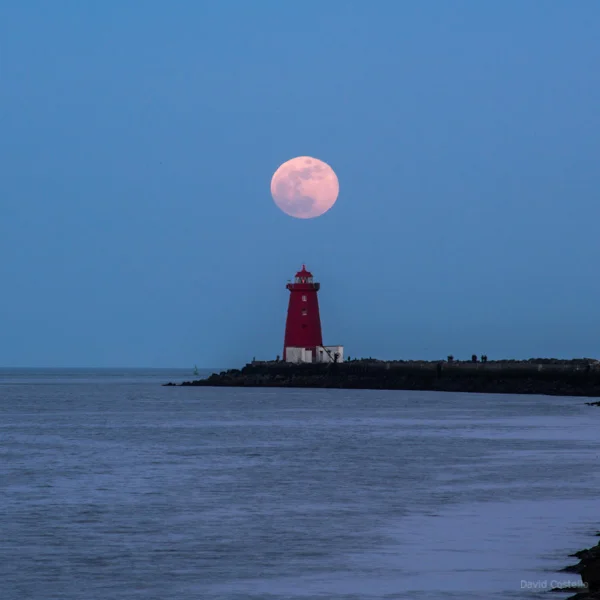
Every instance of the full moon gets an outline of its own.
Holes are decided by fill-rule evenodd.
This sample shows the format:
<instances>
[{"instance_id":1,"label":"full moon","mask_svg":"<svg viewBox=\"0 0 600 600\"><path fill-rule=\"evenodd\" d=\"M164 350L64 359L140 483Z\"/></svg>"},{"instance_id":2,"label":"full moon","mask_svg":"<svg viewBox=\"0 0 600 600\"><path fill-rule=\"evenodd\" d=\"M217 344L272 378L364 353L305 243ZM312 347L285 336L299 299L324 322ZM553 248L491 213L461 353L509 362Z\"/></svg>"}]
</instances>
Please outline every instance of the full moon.
<instances>
[{"instance_id":1,"label":"full moon","mask_svg":"<svg viewBox=\"0 0 600 600\"><path fill-rule=\"evenodd\" d=\"M336 202L339 192L339 183L336 174L328 164L318 159L306 156L301 156L289 160L281 165L275 172L271 181L271 194L276 205L284 212L293 217L307 219L320 216L329 210Z\"/></svg>"}]
</instances>

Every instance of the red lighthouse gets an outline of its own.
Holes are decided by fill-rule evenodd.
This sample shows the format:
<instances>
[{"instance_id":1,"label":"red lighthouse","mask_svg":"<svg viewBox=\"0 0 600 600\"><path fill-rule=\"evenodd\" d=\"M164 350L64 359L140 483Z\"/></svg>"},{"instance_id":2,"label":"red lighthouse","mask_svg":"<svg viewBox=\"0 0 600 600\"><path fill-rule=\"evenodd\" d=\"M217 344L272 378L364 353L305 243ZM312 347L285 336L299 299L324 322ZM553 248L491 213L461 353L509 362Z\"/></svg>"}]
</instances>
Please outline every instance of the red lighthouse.
<instances>
[{"instance_id":1,"label":"red lighthouse","mask_svg":"<svg viewBox=\"0 0 600 600\"><path fill-rule=\"evenodd\" d=\"M343 358L343 350L342 346L324 347L323 342L317 292L320 288L320 283L313 281L313 276L303 264L302 270L296 273L294 283L288 283L286 287L290 292L284 340L284 361L293 362L332 362Z\"/></svg>"}]
</instances>

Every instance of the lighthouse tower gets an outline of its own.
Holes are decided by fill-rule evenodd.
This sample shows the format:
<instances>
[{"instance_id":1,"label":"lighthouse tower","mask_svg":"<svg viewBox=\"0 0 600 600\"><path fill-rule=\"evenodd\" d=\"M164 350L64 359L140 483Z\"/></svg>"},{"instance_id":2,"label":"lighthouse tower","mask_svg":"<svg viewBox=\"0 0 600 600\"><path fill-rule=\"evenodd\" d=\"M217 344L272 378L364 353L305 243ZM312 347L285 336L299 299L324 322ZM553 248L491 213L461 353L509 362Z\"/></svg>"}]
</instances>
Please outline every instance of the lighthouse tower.
<instances>
[{"instance_id":1,"label":"lighthouse tower","mask_svg":"<svg viewBox=\"0 0 600 600\"><path fill-rule=\"evenodd\" d=\"M343 346L323 346L320 315L317 292L320 288L320 283L314 281L312 273L303 265L302 270L296 273L294 283L288 283L286 287L290 292L284 340L284 361L291 362L337 362L343 360Z\"/></svg>"}]
</instances>

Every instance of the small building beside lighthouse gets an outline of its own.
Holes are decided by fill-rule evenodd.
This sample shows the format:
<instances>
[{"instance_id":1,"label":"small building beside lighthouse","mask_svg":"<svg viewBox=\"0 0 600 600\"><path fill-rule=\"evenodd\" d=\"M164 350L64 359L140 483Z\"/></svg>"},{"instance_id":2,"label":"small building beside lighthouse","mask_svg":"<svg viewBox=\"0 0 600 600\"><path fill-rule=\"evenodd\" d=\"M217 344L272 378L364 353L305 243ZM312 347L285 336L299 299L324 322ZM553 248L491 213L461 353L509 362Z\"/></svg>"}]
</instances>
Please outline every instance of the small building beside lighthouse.
<instances>
[{"instance_id":1,"label":"small building beside lighthouse","mask_svg":"<svg viewBox=\"0 0 600 600\"><path fill-rule=\"evenodd\" d=\"M343 362L343 346L324 346L322 336L318 299L318 292L320 288L320 283L314 281L313 276L303 264L301 271L297 272L293 283L288 283L286 287L290 292L285 331L283 358L285 362L302 363L320 363Z\"/></svg>"}]
</instances>

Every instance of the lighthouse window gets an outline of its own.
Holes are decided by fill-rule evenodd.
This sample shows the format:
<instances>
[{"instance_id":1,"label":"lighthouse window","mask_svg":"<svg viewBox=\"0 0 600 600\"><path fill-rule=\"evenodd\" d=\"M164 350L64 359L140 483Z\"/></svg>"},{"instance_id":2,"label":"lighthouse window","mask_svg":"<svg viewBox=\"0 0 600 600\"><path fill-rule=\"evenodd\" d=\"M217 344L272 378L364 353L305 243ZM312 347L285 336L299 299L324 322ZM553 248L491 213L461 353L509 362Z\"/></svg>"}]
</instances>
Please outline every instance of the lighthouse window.
<instances>
[{"instance_id":1,"label":"lighthouse window","mask_svg":"<svg viewBox=\"0 0 600 600\"><path fill-rule=\"evenodd\" d=\"M307 315L307 309L302 309L302 315L305 316Z\"/></svg>"},{"instance_id":2,"label":"lighthouse window","mask_svg":"<svg viewBox=\"0 0 600 600\"><path fill-rule=\"evenodd\" d=\"M302 301L305 302L307 301L307 297L306 295L302 295Z\"/></svg>"}]
</instances>

